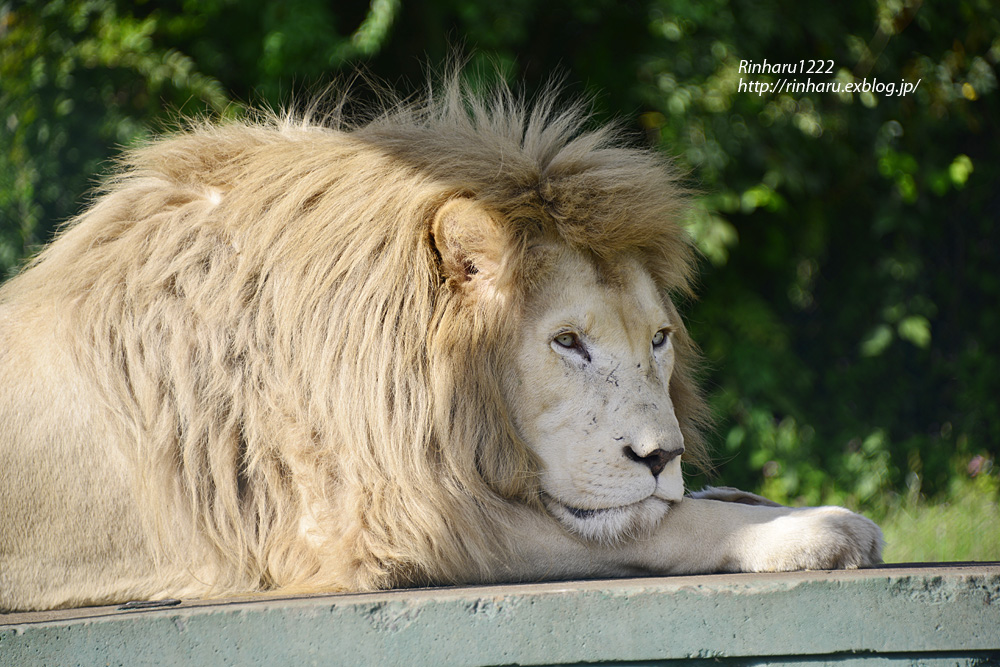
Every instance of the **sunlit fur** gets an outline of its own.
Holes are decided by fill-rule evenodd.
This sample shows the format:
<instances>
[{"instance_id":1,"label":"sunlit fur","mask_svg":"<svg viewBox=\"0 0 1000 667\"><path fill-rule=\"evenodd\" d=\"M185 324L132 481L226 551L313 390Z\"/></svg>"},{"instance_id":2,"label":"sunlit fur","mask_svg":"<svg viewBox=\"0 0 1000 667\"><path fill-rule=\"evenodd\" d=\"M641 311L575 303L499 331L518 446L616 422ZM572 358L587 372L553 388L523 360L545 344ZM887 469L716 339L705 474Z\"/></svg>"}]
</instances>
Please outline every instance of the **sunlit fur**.
<instances>
[{"instance_id":1,"label":"sunlit fur","mask_svg":"<svg viewBox=\"0 0 1000 667\"><path fill-rule=\"evenodd\" d=\"M653 277L671 313L670 296L689 293L693 251L677 223L684 197L663 158L651 151L625 146L613 128L594 128L581 106L556 106L554 94L527 105L505 90L482 97L469 93L455 76L420 104L394 105L363 125L316 113L200 124L130 151L90 207L0 293L0 608L43 608L162 596L234 594L268 590L299 591L367 590L402 585L492 580L510 538L504 528L523 507L542 513L535 459L512 425L502 386L525 299L546 277L546 263L533 250L541 242L566 244L607 265L626 255L637 259ZM445 266L430 230L439 208L458 197L472 200L502 226L490 291ZM673 316L677 362L670 388L691 463L705 463L699 428L706 410L690 378L696 355L679 319Z\"/></svg>"}]
</instances>

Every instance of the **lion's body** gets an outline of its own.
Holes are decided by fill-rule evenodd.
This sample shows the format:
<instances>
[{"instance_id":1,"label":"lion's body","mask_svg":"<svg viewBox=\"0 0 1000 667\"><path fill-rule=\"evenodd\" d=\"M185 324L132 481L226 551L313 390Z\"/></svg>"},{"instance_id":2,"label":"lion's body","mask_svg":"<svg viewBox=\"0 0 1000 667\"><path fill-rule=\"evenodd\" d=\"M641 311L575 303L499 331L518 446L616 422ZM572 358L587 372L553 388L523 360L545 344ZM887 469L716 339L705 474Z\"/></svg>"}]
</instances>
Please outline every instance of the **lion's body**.
<instances>
[{"instance_id":1,"label":"lion's body","mask_svg":"<svg viewBox=\"0 0 1000 667\"><path fill-rule=\"evenodd\" d=\"M698 565L656 566L616 556L593 560L589 554L611 546L583 546L571 564L529 565L538 550L523 545L524 531L566 533L543 509L539 452L524 440L510 406L521 331L561 253L604 267L628 260L662 300L658 312L670 319L673 370L661 376L689 457L704 460L698 428L705 409L689 378L694 354L667 295L687 289L693 255L676 221L681 199L666 167L649 152L616 147L610 132L579 133L580 114L529 113L501 95L494 107L463 97L455 85L423 110L399 109L361 128L345 129L289 120L202 126L134 151L98 200L26 269L0 289L0 508L0 608L40 608L163 596L208 596L271 590L310 591L360 590L417 584L698 569ZM452 201L466 201L493 221L493 238L455 236L455 253L435 222Z\"/></svg>"}]
</instances>

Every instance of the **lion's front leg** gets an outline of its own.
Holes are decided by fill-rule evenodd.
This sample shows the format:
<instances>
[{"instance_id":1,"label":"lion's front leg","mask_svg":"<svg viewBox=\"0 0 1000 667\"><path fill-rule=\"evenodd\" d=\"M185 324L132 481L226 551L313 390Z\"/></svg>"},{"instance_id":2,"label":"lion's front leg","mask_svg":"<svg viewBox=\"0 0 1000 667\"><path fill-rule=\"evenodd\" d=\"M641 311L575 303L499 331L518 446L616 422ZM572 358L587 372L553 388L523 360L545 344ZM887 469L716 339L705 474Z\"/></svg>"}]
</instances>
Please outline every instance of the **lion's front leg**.
<instances>
[{"instance_id":1,"label":"lion's front leg","mask_svg":"<svg viewBox=\"0 0 1000 667\"><path fill-rule=\"evenodd\" d=\"M634 555L658 570L668 573L731 572L755 572L866 567L881 563L882 537L880 529L869 519L839 507L792 508L770 505L754 505L689 496L675 505L648 540L638 540L628 548L637 550Z\"/></svg>"},{"instance_id":2,"label":"lion's front leg","mask_svg":"<svg viewBox=\"0 0 1000 667\"><path fill-rule=\"evenodd\" d=\"M658 525L647 536L610 542L590 540L570 534L553 518L525 510L510 522L511 550L487 579L494 581L520 581L588 577L713 573L718 572L761 572L869 567L880 563L883 541L880 529L869 519L839 507L788 508L733 489L715 489L675 502Z\"/></svg>"}]
</instances>

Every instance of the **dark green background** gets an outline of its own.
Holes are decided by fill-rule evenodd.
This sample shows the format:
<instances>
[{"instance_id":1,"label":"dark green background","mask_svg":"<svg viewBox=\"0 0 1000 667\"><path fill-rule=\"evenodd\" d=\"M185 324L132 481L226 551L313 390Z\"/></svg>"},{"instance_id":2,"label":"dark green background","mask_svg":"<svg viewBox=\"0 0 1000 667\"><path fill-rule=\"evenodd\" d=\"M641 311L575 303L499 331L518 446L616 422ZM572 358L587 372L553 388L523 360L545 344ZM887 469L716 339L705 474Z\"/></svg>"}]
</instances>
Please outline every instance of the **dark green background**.
<instances>
[{"instance_id":1,"label":"dark green background","mask_svg":"<svg viewBox=\"0 0 1000 667\"><path fill-rule=\"evenodd\" d=\"M359 64L397 90L415 92L425 79L426 63L441 63L457 51L472 55L469 72L487 76L497 68L531 93L559 70L570 94L591 94L600 119L620 118L639 144L652 142L671 155L703 196L689 224L705 255L699 301L683 307L708 361L705 378L717 415L718 482L752 488L790 502L841 502L877 513L902 497L948 496L949 486L970 476L995 475L1000 438L1000 158L997 64L1000 59L1000 4L990 1L847 0L843 2L611 0L377 0L373 2L222 0L129 3L110 0L58 0L32 3L0 2L0 270L10 272L85 204L85 194L119 148L167 127L182 113L240 114L243 104L276 106L307 98L338 78L348 78ZM739 80L777 81L781 76L739 74L739 60L775 63L832 59L833 73L812 79L920 83L907 97L832 93L761 95L738 91Z\"/></svg>"}]
</instances>

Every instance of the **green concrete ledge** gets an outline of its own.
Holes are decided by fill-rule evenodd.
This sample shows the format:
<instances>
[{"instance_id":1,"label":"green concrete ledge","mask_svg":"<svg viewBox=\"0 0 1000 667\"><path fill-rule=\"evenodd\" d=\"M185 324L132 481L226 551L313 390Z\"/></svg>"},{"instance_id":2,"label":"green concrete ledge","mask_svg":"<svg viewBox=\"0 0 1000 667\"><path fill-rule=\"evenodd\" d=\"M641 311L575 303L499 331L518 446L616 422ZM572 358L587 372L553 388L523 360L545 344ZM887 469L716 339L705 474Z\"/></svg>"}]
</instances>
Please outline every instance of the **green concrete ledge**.
<instances>
[{"instance_id":1,"label":"green concrete ledge","mask_svg":"<svg viewBox=\"0 0 1000 667\"><path fill-rule=\"evenodd\" d=\"M890 565L871 570L769 574L713 575L394 591L384 593L218 601L187 601L169 608L128 611L109 606L44 613L0 614L0 665L431 665L467 665L613 663L651 664L796 665L1000 665L1000 563L952 564Z\"/></svg>"}]
</instances>

